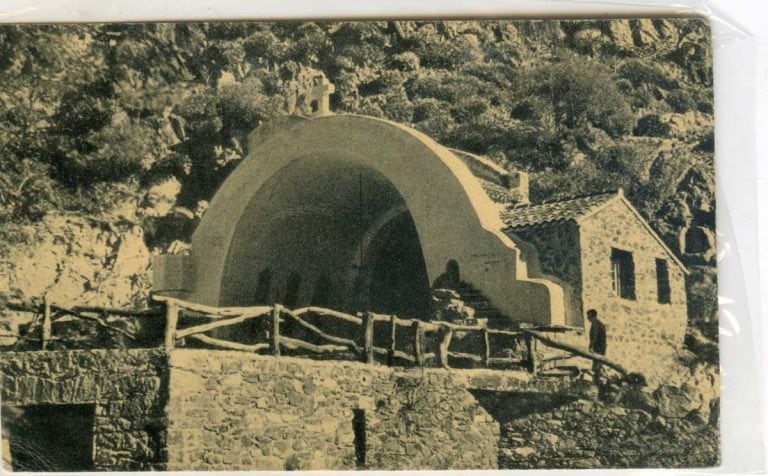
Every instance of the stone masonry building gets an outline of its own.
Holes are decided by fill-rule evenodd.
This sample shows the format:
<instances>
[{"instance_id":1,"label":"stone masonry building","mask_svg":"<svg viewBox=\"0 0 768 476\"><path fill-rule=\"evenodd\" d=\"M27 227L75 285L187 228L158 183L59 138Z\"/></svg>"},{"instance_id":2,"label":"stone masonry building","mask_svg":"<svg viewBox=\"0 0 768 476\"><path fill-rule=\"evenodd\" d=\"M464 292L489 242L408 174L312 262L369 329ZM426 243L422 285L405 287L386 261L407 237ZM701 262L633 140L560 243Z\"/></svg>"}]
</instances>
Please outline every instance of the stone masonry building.
<instances>
[{"instance_id":1,"label":"stone masonry building","mask_svg":"<svg viewBox=\"0 0 768 476\"><path fill-rule=\"evenodd\" d=\"M509 236L524 250L529 271L558 283L564 291L567 325L584 328L586 311L594 308L607 327L608 348L607 356L631 368L640 370L652 377L663 368L665 361L672 361L685 336L687 312L685 282L686 268L658 236L620 190L537 205L513 207L503 213Z\"/></svg>"}]
</instances>

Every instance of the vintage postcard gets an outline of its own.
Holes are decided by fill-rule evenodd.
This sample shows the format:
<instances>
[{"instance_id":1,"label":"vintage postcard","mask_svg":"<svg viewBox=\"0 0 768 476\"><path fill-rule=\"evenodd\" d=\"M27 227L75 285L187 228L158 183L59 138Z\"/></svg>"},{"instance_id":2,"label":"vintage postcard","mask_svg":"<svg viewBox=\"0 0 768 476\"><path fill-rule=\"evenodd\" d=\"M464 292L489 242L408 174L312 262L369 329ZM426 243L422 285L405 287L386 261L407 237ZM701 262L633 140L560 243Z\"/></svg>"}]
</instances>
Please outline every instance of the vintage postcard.
<instances>
[{"instance_id":1,"label":"vintage postcard","mask_svg":"<svg viewBox=\"0 0 768 476\"><path fill-rule=\"evenodd\" d=\"M275 22L27 25L0 25L0 365L3 467L11 471L470 469L708 467L720 461L711 34L707 22L696 17L604 20Z\"/></svg>"}]
</instances>

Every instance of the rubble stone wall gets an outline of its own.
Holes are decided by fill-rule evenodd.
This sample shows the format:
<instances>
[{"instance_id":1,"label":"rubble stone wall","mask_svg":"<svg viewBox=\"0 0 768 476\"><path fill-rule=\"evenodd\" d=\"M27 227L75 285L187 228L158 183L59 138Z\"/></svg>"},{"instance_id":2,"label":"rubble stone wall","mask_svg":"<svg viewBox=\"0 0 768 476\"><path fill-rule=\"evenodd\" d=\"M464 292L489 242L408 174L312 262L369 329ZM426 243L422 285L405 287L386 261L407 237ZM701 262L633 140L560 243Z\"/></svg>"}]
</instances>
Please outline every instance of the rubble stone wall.
<instances>
[{"instance_id":1,"label":"rubble stone wall","mask_svg":"<svg viewBox=\"0 0 768 476\"><path fill-rule=\"evenodd\" d=\"M164 412L167 400L167 354L159 350L103 350L81 351L69 351L6 352L0 360L0 373L2 385L0 396L4 404L22 407L29 405L91 404L95 406L93 431L94 469L104 471L129 470L165 470L165 428L167 423Z\"/></svg>"},{"instance_id":2,"label":"rubble stone wall","mask_svg":"<svg viewBox=\"0 0 768 476\"><path fill-rule=\"evenodd\" d=\"M714 467L719 461L719 443L717 423L705 423L695 419L665 417L652 408L639 408L635 406L578 399L553 408L522 415L503 423L500 447L500 466L506 469L553 469L557 468L580 469L653 467L658 468ZM527 405L541 406L541 400Z\"/></svg>"},{"instance_id":3,"label":"rubble stone wall","mask_svg":"<svg viewBox=\"0 0 768 476\"><path fill-rule=\"evenodd\" d=\"M623 364L630 370L643 372L652 382L666 373L664 366L675 362L674 354L682 347L687 321L685 279L683 271L652 236L627 206L617 201L581 223L581 231L584 309L594 308L598 311L600 319L606 324L608 342L607 357ZM636 299L623 299L612 290L611 248L632 252L635 271L635 289ZM667 261L672 302L664 304L658 302L656 267L656 257Z\"/></svg>"},{"instance_id":4,"label":"rubble stone wall","mask_svg":"<svg viewBox=\"0 0 768 476\"><path fill-rule=\"evenodd\" d=\"M579 229L577 224L573 222L554 222L550 224L519 229L510 234L513 240L521 246L529 245L532 249L526 250L529 257L528 270L532 275L553 279L563 288L566 310L566 324L572 326L584 326L584 321L581 298L581 264L579 234Z\"/></svg>"},{"instance_id":5,"label":"rubble stone wall","mask_svg":"<svg viewBox=\"0 0 768 476\"><path fill-rule=\"evenodd\" d=\"M359 466L371 469L497 469L499 426L462 384L455 383L448 372L395 369L352 362L299 360L287 357L278 358L235 352L176 349L171 355L168 445L168 470L282 470L286 469L329 470L354 469ZM360 453L363 447L365 455L362 462Z\"/></svg>"}]
</instances>

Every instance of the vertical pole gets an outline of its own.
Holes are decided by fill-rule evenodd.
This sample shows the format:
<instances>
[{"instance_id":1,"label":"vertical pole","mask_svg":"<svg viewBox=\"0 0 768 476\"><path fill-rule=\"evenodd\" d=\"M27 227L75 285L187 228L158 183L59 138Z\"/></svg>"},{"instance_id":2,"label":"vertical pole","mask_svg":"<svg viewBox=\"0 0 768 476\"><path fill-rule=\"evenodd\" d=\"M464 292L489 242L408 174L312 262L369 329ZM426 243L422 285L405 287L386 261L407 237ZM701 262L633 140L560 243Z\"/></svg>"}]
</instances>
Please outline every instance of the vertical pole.
<instances>
[{"instance_id":1,"label":"vertical pole","mask_svg":"<svg viewBox=\"0 0 768 476\"><path fill-rule=\"evenodd\" d=\"M271 343L273 355L279 357L280 355L280 311L282 306L279 304L275 304L273 309L272 318L272 328Z\"/></svg>"},{"instance_id":2,"label":"vertical pole","mask_svg":"<svg viewBox=\"0 0 768 476\"><path fill-rule=\"evenodd\" d=\"M388 365L393 367L396 348L396 334L397 332L396 317L394 314L390 316L390 337L388 357Z\"/></svg>"},{"instance_id":3,"label":"vertical pole","mask_svg":"<svg viewBox=\"0 0 768 476\"><path fill-rule=\"evenodd\" d=\"M483 341L483 346L482 365L487 368L489 365L490 353L490 339L488 329L484 328L482 331Z\"/></svg>"},{"instance_id":4,"label":"vertical pole","mask_svg":"<svg viewBox=\"0 0 768 476\"><path fill-rule=\"evenodd\" d=\"M373 338L374 334L374 323L375 321L373 313L369 312L365 312L363 318L363 333L365 360L367 364L374 364Z\"/></svg>"},{"instance_id":5,"label":"vertical pole","mask_svg":"<svg viewBox=\"0 0 768 476\"><path fill-rule=\"evenodd\" d=\"M422 322L418 320L415 320L412 325L412 327L414 334L414 349L417 366L423 366L425 361L424 355L423 334L421 326Z\"/></svg>"},{"instance_id":6,"label":"vertical pole","mask_svg":"<svg viewBox=\"0 0 768 476\"><path fill-rule=\"evenodd\" d=\"M530 334L526 334L525 338L527 354L528 354L528 369L531 374L535 376L538 372L538 362L536 354L536 339Z\"/></svg>"},{"instance_id":7,"label":"vertical pole","mask_svg":"<svg viewBox=\"0 0 768 476\"><path fill-rule=\"evenodd\" d=\"M164 347L168 350L172 350L175 346L175 336L179 314L178 304L174 301L170 300L166 302L166 324L164 338Z\"/></svg>"},{"instance_id":8,"label":"vertical pole","mask_svg":"<svg viewBox=\"0 0 768 476\"><path fill-rule=\"evenodd\" d=\"M44 308L42 326L42 331L41 340L42 350L46 349L51 339L52 335L52 318L51 305L47 294L44 298Z\"/></svg>"},{"instance_id":9,"label":"vertical pole","mask_svg":"<svg viewBox=\"0 0 768 476\"><path fill-rule=\"evenodd\" d=\"M440 363L442 367L448 369L449 367L449 355L448 355L450 343L452 338L453 331L450 326L445 325L441 327L442 334L442 338L439 347L439 357Z\"/></svg>"}]
</instances>

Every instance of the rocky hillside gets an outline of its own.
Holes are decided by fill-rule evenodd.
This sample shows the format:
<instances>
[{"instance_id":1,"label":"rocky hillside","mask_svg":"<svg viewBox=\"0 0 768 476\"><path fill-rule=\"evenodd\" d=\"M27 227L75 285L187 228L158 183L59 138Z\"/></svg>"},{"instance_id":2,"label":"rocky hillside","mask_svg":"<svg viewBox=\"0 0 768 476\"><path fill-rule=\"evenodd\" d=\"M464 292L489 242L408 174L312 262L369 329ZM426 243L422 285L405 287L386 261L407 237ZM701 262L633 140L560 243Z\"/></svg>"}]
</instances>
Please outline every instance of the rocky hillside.
<instances>
[{"instance_id":1,"label":"rocky hillside","mask_svg":"<svg viewBox=\"0 0 768 476\"><path fill-rule=\"evenodd\" d=\"M698 20L660 20L487 22L233 23L200 24L0 26L0 242L0 294L38 300L45 292L121 306L137 304L145 297L149 254L182 248L205 205L226 175L247 153L246 134L271 118L291 112L296 81L309 68L324 72L337 88L331 104L335 111L374 115L409 124L449 146L488 156L505 167L530 170L535 201L621 186L674 250L680 253L693 270L689 283L691 323L710 338L716 337L712 72L708 25Z\"/></svg>"}]
</instances>

